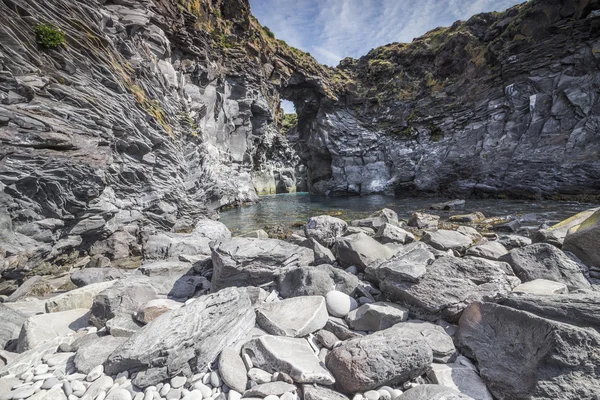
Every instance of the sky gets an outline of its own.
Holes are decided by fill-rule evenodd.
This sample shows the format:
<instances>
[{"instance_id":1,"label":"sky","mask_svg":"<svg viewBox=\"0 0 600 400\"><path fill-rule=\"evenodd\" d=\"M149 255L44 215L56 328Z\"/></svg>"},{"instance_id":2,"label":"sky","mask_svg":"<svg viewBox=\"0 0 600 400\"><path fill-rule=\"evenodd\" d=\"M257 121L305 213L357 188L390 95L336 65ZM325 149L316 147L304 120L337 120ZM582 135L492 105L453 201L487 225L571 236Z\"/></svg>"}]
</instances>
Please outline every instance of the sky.
<instances>
[{"instance_id":1,"label":"sky","mask_svg":"<svg viewBox=\"0 0 600 400\"><path fill-rule=\"evenodd\" d=\"M478 13L492 11L502 11L525 0L250 0L252 12L263 26L268 26L278 39L283 39L290 45L310 53L321 63L335 67L341 59L349 56L355 58L365 55L373 48L393 42L409 42L430 30L440 26L449 26L457 20L465 20ZM282 104L287 112L294 112L291 103Z\"/></svg>"}]
</instances>

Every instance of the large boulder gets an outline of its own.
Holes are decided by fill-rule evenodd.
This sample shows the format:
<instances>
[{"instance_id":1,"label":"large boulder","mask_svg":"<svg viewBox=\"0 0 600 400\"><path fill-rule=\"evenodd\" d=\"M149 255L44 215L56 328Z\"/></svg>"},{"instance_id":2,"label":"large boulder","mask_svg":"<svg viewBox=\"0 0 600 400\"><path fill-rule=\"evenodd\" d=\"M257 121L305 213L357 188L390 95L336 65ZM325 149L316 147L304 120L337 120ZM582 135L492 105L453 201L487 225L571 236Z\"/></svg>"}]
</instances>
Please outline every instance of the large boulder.
<instances>
[{"instance_id":1,"label":"large boulder","mask_svg":"<svg viewBox=\"0 0 600 400\"><path fill-rule=\"evenodd\" d=\"M348 236L339 238L335 241L335 253L340 263L343 267L356 266L361 270L363 270L372 264L379 260L386 260L392 257L395 252L390 248L380 243L374 239L363 233L359 233Z\"/></svg>"},{"instance_id":2,"label":"large boulder","mask_svg":"<svg viewBox=\"0 0 600 400\"><path fill-rule=\"evenodd\" d=\"M78 329L88 327L89 309L74 309L66 311L31 316L23 326L20 333L17 348L17 352L24 352L59 337L75 333Z\"/></svg>"},{"instance_id":3,"label":"large boulder","mask_svg":"<svg viewBox=\"0 0 600 400\"><path fill-rule=\"evenodd\" d=\"M335 242L336 238L343 236L348 227L347 223L341 219L326 215L320 215L322 216L311 217L305 227L306 238L313 239L325 247L332 247Z\"/></svg>"},{"instance_id":4,"label":"large boulder","mask_svg":"<svg viewBox=\"0 0 600 400\"><path fill-rule=\"evenodd\" d=\"M531 281L537 279L545 279L564 283L570 288L590 288L591 286L589 282L584 275L581 267L562 252L554 246L544 243L538 243L521 248L514 249L499 259L510 264L515 274L524 282Z\"/></svg>"},{"instance_id":5,"label":"large boulder","mask_svg":"<svg viewBox=\"0 0 600 400\"><path fill-rule=\"evenodd\" d=\"M569 231L572 227L577 227L599 210L598 208L591 209L581 212L548 228L538 230L532 234L532 239L533 243L548 243L560 248L561 248Z\"/></svg>"},{"instance_id":6,"label":"large boulder","mask_svg":"<svg viewBox=\"0 0 600 400\"><path fill-rule=\"evenodd\" d=\"M226 239L231 237L231 233L229 229L221 222L208 219L202 219L197 222L193 231L194 234L201 237L207 238L210 240L217 240Z\"/></svg>"},{"instance_id":7,"label":"large boulder","mask_svg":"<svg viewBox=\"0 0 600 400\"><path fill-rule=\"evenodd\" d=\"M456 231L439 229L439 230L432 232L426 232L422 239L422 242L426 243L436 249L444 251L449 250L455 250L462 253L473 244L472 238L468 236Z\"/></svg>"},{"instance_id":8,"label":"large boulder","mask_svg":"<svg viewBox=\"0 0 600 400\"><path fill-rule=\"evenodd\" d=\"M579 225L572 228L566 236L563 245L563 250L572 252L574 254L588 266L600 267L600 210L593 213L590 217L586 219Z\"/></svg>"},{"instance_id":9,"label":"large boulder","mask_svg":"<svg viewBox=\"0 0 600 400\"><path fill-rule=\"evenodd\" d=\"M277 278L278 289L282 297L313 296L317 295L324 296L333 289L350 295L354 293L359 283L358 277L345 271L330 265L322 264L324 265L301 267L296 268L282 272Z\"/></svg>"},{"instance_id":10,"label":"large boulder","mask_svg":"<svg viewBox=\"0 0 600 400\"><path fill-rule=\"evenodd\" d=\"M379 281L380 290L391 300L407 307L416 315L422 319L433 320L440 318L452 321L456 321L465 307L473 301L497 301L507 296L521 281L513 275L509 265L505 263L470 257L459 258L455 257L441 257L426 267L426 272L416 280L412 277L404 278L399 275L394 275L394 279L385 279Z\"/></svg>"},{"instance_id":11,"label":"large boulder","mask_svg":"<svg viewBox=\"0 0 600 400\"><path fill-rule=\"evenodd\" d=\"M474 302L466 309L460 319L457 336L459 344L467 354L476 360L481 376L494 396L500 400L540 398L557 398L557 394L563 399L594 399L600 391L600 351L600 334L592 329L580 328L539 317L533 314L493 303L484 303Z\"/></svg>"},{"instance_id":12,"label":"large boulder","mask_svg":"<svg viewBox=\"0 0 600 400\"><path fill-rule=\"evenodd\" d=\"M431 348L434 362L442 363L446 363L455 355L456 351L452 337L448 335L442 326L429 322L417 320L409 320L409 321L397 324L394 327L398 335L405 338L412 337L418 339L424 339L427 345Z\"/></svg>"},{"instance_id":13,"label":"large boulder","mask_svg":"<svg viewBox=\"0 0 600 400\"><path fill-rule=\"evenodd\" d=\"M313 250L276 239L254 239L235 237L230 239L217 242L212 249L213 270L212 285L212 290L216 291L226 287L237 286L257 286L274 280L284 267L292 267L310 265L314 260Z\"/></svg>"},{"instance_id":14,"label":"large boulder","mask_svg":"<svg viewBox=\"0 0 600 400\"><path fill-rule=\"evenodd\" d=\"M80 345L77 349L74 361L75 366L80 373L88 374L94 368L99 365L104 363L107 359L118 347L124 343L127 338L121 337L115 337L110 335L106 335L93 340L89 341Z\"/></svg>"},{"instance_id":15,"label":"large boulder","mask_svg":"<svg viewBox=\"0 0 600 400\"><path fill-rule=\"evenodd\" d=\"M142 387L182 374L189 376L203 369L215 360L225 347L239 348L247 339L255 324L255 314L249 297L244 289L228 288L215 293L198 298L190 304L162 315L131 336L125 343L112 353L105 364L105 373L114 374L131 369L146 369L145 374L139 374L134 383Z\"/></svg>"},{"instance_id":16,"label":"large boulder","mask_svg":"<svg viewBox=\"0 0 600 400\"><path fill-rule=\"evenodd\" d=\"M435 256L427 245L421 242L415 242L403 247L391 258L382 262L369 265L365 271L368 277L377 281L385 281L389 280L396 281L400 280L417 282L426 272L426 267L435 260Z\"/></svg>"},{"instance_id":17,"label":"large boulder","mask_svg":"<svg viewBox=\"0 0 600 400\"><path fill-rule=\"evenodd\" d=\"M260 368L270 373L281 372L288 374L296 383L317 383L327 385L333 384L335 380L329 371L322 366L319 359L315 354L311 347L305 339L293 338L268 335L263 335L251 340L243 346L242 353L247 355L251 360L254 367Z\"/></svg>"},{"instance_id":18,"label":"large boulder","mask_svg":"<svg viewBox=\"0 0 600 400\"><path fill-rule=\"evenodd\" d=\"M297 337L303 337L324 327L327 322L329 317L324 296L301 296L273 302L265 303L257 308L257 315L256 319L259 326L269 333L280 336Z\"/></svg>"},{"instance_id":19,"label":"large boulder","mask_svg":"<svg viewBox=\"0 0 600 400\"><path fill-rule=\"evenodd\" d=\"M7 343L12 340L17 339L23 325L27 320L27 316L21 312L8 307L0 303L0 350L4 349Z\"/></svg>"},{"instance_id":20,"label":"large boulder","mask_svg":"<svg viewBox=\"0 0 600 400\"><path fill-rule=\"evenodd\" d=\"M511 293L501 304L532 313L542 317L582 327L590 327L595 329L600 332L600 292L594 291L582 291L577 293L545 295L526 293Z\"/></svg>"},{"instance_id":21,"label":"large boulder","mask_svg":"<svg viewBox=\"0 0 600 400\"><path fill-rule=\"evenodd\" d=\"M329 353L326 359L327 368L332 372L336 380L336 387L344 393L355 393L377 388L384 385L398 385L427 372L433 360L432 351L423 338L402 336L396 328L392 327L364 337L349 340Z\"/></svg>"}]
</instances>

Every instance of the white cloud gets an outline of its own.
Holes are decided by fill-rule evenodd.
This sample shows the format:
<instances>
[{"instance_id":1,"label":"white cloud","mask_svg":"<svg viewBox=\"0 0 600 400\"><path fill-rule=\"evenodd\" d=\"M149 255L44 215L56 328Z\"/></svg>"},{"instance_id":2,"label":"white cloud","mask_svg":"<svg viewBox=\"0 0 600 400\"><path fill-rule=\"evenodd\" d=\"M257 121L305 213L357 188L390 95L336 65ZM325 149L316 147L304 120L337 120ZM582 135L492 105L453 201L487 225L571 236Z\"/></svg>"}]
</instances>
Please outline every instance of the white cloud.
<instances>
[{"instance_id":1,"label":"white cloud","mask_svg":"<svg viewBox=\"0 0 600 400\"><path fill-rule=\"evenodd\" d=\"M252 10L262 24L269 26L276 35L291 45L312 53L321 62L330 65L336 65L340 59L349 56L357 58L367 53L370 49L393 42L408 42L434 28L441 26L448 26L458 19L465 20L478 13L488 11L500 11L520 2L515 0L341 0L251 0Z\"/></svg>"}]
</instances>

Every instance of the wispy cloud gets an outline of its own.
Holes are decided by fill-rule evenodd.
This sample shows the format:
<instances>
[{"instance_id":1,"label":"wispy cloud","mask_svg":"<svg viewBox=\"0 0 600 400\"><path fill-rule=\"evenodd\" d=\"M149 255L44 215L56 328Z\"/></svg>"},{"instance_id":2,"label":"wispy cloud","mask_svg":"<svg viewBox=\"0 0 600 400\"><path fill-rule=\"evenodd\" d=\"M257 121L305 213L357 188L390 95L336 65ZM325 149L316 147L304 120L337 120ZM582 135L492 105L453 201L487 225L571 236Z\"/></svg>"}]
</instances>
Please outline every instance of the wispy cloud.
<instances>
[{"instance_id":1,"label":"wispy cloud","mask_svg":"<svg viewBox=\"0 0 600 400\"><path fill-rule=\"evenodd\" d=\"M309 52L320 62L330 65L337 65L340 59L347 56L357 58L365 54L371 49L391 42L408 42L430 30L439 26L448 26L457 20L465 20L478 13L489 11L501 11L521 2L522 0L369 0L250 0L253 13L263 25L267 25L278 37L293 46Z\"/></svg>"}]
</instances>

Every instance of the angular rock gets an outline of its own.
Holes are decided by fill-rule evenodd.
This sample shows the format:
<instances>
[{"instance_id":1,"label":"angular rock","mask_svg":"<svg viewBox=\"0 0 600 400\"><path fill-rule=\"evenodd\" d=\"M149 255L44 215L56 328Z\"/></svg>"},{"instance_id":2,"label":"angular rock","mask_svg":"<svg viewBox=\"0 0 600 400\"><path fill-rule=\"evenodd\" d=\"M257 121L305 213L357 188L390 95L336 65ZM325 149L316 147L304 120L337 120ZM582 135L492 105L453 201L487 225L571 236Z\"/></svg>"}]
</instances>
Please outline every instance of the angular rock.
<instances>
[{"instance_id":1,"label":"angular rock","mask_svg":"<svg viewBox=\"0 0 600 400\"><path fill-rule=\"evenodd\" d=\"M443 327L429 322L414 320L409 320L409 321L398 324L394 326L399 335L406 338L411 337L420 339L424 339L428 346L431 348L434 362L444 363L454 356L456 352L452 337L446 333Z\"/></svg>"},{"instance_id":2,"label":"angular rock","mask_svg":"<svg viewBox=\"0 0 600 400\"><path fill-rule=\"evenodd\" d=\"M65 311L78 308L92 308L94 297L104 290L112 286L116 282L112 281L90 284L80 288L69 291L51 298L46 301L45 306L46 312L51 313Z\"/></svg>"},{"instance_id":3,"label":"angular rock","mask_svg":"<svg viewBox=\"0 0 600 400\"><path fill-rule=\"evenodd\" d=\"M470 237L455 231L441 229L434 232L426 232L421 240L436 249L444 251L449 250L455 250L462 253L474 243Z\"/></svg>"},{"instance_id":4,"label":"angular rock","mask_svg":"<svg viewBox=\"0 0 600 400\"><path fill-rule=\"evenodd\" d=\"M522 283L513 289L513 292L534 294L541 295L550 295L557 294L568 293L567 285L563 283L548 280L544 279L535 279L535 280L527 282Z\"/></svg>"},{"instance_id":5,"label":"angular rock","mask_svg":"<svg viewBox=\"0 0 600 400\"><path fill-rule=\"evenodd\" d=\"M335 391L328 388L316 385L303 385L302 389L304 396L304 400L350 400L347 396Z\"/></svg>"},{"instance_id":6,"label":"angular rock","mask_svg":"<svg viewBox=\"0 0 600 400\"><path fill-rule=\"evenodd\" d=\"M595 208L581 212L546 229L541 229L533 233L532 238L533 243L546 243L551 244L559 248L561 248L568 233L571 228L577 227L594 214L599 209Z\"/></svg>"},{"instance_id":7,"label":"angular rock","mask_svg":"<svg viewBox=\"0 0 600 400\"><path fill-rule=\"evenodd\" d=\"M160 316L165 313L172 310L180 308L184 304L170 299L157 299L155 300L151 300L140 307L134 315L134 319L142 324L147 324Z\"/></svg>"},{"instance_id":8,"label":"angular rock","mask_svg":"<svg viewBox=\"0 0 600 400\"><path fill-rule=\"evenodd\" d=\"M247 354L250 358L254 366L271 373L278 372L282 372L291 376L295 383L317 383L327 385L333 384L335 380L328 370L322 367L319 360L306 340L302 339L264 335L253 339L244 345L242 350L242 354Z\"/></svg>"},{"instance_id":9,"label":"angular rock","mask_svg":"<svg viewBox=\"0 0 600 400\"><path fill-rule=\"evenodd\" d=\"M245 365L238 351L232 348L224 348L219 357L218 367L220 375L224 383L229 387L241 393L243 393L247 386L248 379Z\"/></svg>"},{"instance_id":10,"label":"angular rock","mask_svg":"<svg viewBox=\"0 0 600 400\"><path fill-rule=\"evenodd\" d=\"M354 227L359 227L370 228L376 231L384 224L389 224L395 226L399 226L399 221L396 212L390 209L386 208L385 209L378 211L367 218L353 221L350 223Z\"/></svg>"},{"instance_id":11,"label":"angular rock","mask_svg":"<svg viewBox=\"0 0 600 400\"><path fill-rule=\"evenodd\" d=\"M585 277L579 265L573 261L560 250L549 244L543 243L539 243L525 247L512 250L500 259L510 264L516 276L520 278L523 282L527 282L537 279L545 279L564 283L570 288L590 288L591 286L589 282Z\"/></svg>"},{"instance_id":12,"label":"angular rock","mask_svg":"<svg viewBox=\"0 0 600 400\"><path fill-rule=\"evenodd\" d=\"M569 251L576 255L579 259L589 266L600 267L600 209L578 225L569 230L566 236L562 247L564 251Z\"/></svg>"},{"instance_id":13,"label":"angular rock","mask_svg":"<svg viewBox=\"0 0 600 400\"><path fill-rule=\"evenodd\" d=\"M384 385L397 385L416 377L426 372L433 360L431 348L427 344L424 339L416 338L403 338L393 326L392 327L361 338L349 340L329 353L326 360L327 367L333 374L336 380L336 387L345 393L355 393L377 388Z\"/></svg>"},{"instance_id":14,"label":"angular rock","mask_svg":"<svg viewBox=\"0 0 600 400\"><path fill-rule=\"evenodd\" d=\"M135 332L139 331L143 326L142 324L133 319L133 315L128 313L119 313L114 317L107 321L105 326L107 330L112 336L119 337L128 337L132 336Z\"/></svg>"},{"instance_id":15,"label":"angular rock","mask_svg":"<svg viewBox=\"0 0 600 400\"><path fill-rule=\"evenodd\" d=\"M385 224L380 226L377 232L374 237L378 241L384 244L388 243L407 244L415 241L414 235L397 226L385 223Z\"/></svg>"},{"instance_id":16,"label":"angular rock","mask_svg":"<svg viewBox=\"0 0 600 400\"><path fill-rule=\"evenodd\" d=\"M23 352L34 348L57 337L64 336L75 332L81 328L88 326L89 314L89 309L75 309L71 310L48 314L36 315L28 318L27 322L23 326L20 333L17 348L18 352Z\"/></svg>"},{"instance_id":17,"label":"angular rock","mask_svg":"<svg viewBox=\"0 0 600 400\"><path fill-rule=\"evenodd\" d=\"M203 369L217 358L225 347L238 347L247 338L255 323L255 315L246 291L242 289L228 288L213 294L201 297L190 304L165 314L151 322L132 336L109 357L105 365L106 373L113 374L136 368L148 368L145 375L136 377L135 384L142 387L181 374L188 376Z\"/></svg>"},{"instance_id":18,"label":"angular rock","mask_svg":"<svg viewBox=\"0 0 600 400\"><path fill-rule=\"evenodd\" d=\"M378 331L389 328L396 324L407 320L409 313L407 309L393 303L385 302L366 303L351 312L346 316L346 320L351 329L362 331Z\"/></svg>"},{"instance_id":19,"label":"angular rock","mask_svg":"<svg viewBox=\"0 0 600 400\"><path fill-rule=\"evenodd\" d=\"M106 335L97 339L81 345L76 351L76 355L74 359L74 363L79 373L89 374L96 366L104 364L107 359L127 338L121 337L115 337L110 335Z\"/></svg>"},{"instance_id":20,"label":"angular rock","mask_svg":"<svg viewBox=\"0 0 600 400\"><path fill-rule=\"evenodd\" d=\"M76 271L71 274L71 280L76 286L81 287L88 285L110 281L116 280L124 277L124 275L118 270L114 268L86 268Z\"/></svg>"},{"instance_id":21,"label":"angular rock","mask_svg":"<svg viewBox=\"0 0 600 400\"><path fill-rule=\"evenodd\" d=\"M343 267L348 267L354 265L363 270L372 264L379 260L387 260L395 254L393 250L381 244L372 238L362 233L352 235L336 239L334 247L338 260Z\"/></svg>"},{"instance_id":22,"label":"angular rock","mask_svg":"<svg viewBox=\"0 0 600 400\"><path fill-rule=\"evenodd\" d=\"M180 255L210 254L210 245L211 239L199 233L178 233L162 232L154 235L150 236L144 245L143 249L144 259L149 260L177 260Z\"/></svg>"},{"instance_id":23,"label":"angular rock","mask_svg":"<svg viewBox=\"0 0 600 400\"><path fill-rule=\"evenodd\" d=\"M407 225L411 226L416 227L420 229L430 229L437 228L439 221L440 217L436 215L429 214L416 212L411 215Z\"/></svg>"},{"instance_id":24,"label":"angular rock","mask_svg":"<svg viewBox=\"0 0 600 400\"><path fill-rule=\"evenodd\" d=\"M330 249L320 244L313 239L311 239L311 244L314 251L315 264L319 265L320 264L332 264L336 261L335 257Z\"/></svg>"},{"instance_id":25,"label":"angular rock","mask_svg":"<svg viewBox=\"0 0 600 400\"><path fill-rule=\"evenodd\" d=\"M468 248L465 254L471 256L484 258L492 260L497 260L504 255L508 253L508 250L500 243L496 241L491 241L483 244Z\"/></svg>"},{"instance_id":26,"label":"angular rock","mask_svg":"<svg viewBox=\"0 0 600 400\"><path fill-rule=\"evenodd\" d=\"M216 291L226 287L235 286L256 286L270 282L286 267L303 266L311 264L314 260L314 254L312 250L275 239L260 240L235 237L228 240L217 242L212 249L212 257L214 269L212 280L212 290Z\"/></svg>"},{"instance_id":27,"label":"angular rock","mask_svg":"<svg viewBox=\"0 0 600 400\"><path fill-rule=\"evenodd\" d=\"M269 333L280 336L297 337L302 337L314 332L324 327L329 317L324 297L320 296L304 296L300 297L295 297L275 302L265 303L257 309L256 321L260 327Z\"/></svg>"},{"instance_id":28,"label":"angular rock","mask_svg":"<svg viewBox=\"0 0 600 400\"><path fill-rule=\"evenodd\" d=\"M54 291L50 284L41 276L33 276L25 281L20 285L16 291L6 298L6 302L14 302L27 296L36 296L45 294Z\"/></svg>"},{"instance_id":29,"label":"angular rock","mask_svg":"<svg viewBox=\"0 0 600 400\"><path fill-rule=\"evenodd\" d=\"M279 396L287 392L295 391L297 387L289 383L278 381L280 382L271 382L257 385L249 389L244 392L244 397L246 398L254 396L261 398L265 398L268 396Z\"/></svg>"},{"instance_id":30,"label":"angular rock","mask_svg":"<svg viewBox=\"0 0 600 400\"><path fill-rule=\"evenodd\" d=\"M443 385L423 384L424 385L419 385L408 390L398 397L396 400L480 400L478 399L474 399L449 387Z\"/></svg>"},{"instance_id":31,"label":"angular rock","mask_svg":"<svg viewBox=\"0 0 600 400\"><path fill-rule=\"evenodd\" d=\"M333 289L337 290L347 294L353 294L357 287L359 282L357 277L345 271L330 265L323 264L316 266L295 268L281 273L277 278L278 289L282 297L313 296L317 295L324 296Z\"/></svg>"},{"instance_id":32,"label":"angular rock","mask_svg":"<svg viewBox=\"0 0 600 400\"><path fill-rule=\"evenodd\" d=\"M526 237L517 235L503 235L498 238L498 242L504 246L509 251L513 249L528 246L532 244L532 240Z\"/></svg>"},{"instance_id":33,"label":"angular rock","mask_svg":"<svg viewBox=\"0 0 600 400\"><path fill-rule=\"evenodd\" d=\"M420 242L416 242L408 245L399 250L394 256L386 261L373 264L366 268L366 276L377 281L396 280L412 281L417 282L421 276L425 275L427 265L434 261L435 257L426 244Z\"/></svg>"},{"instance_id":34,"label":"angular rock","mask_svg":"<svg viewBox=\"0 0 600 400\"><path fill-rule=\"evenodd\" d=\"M477 300L497 301L505 297L521 282L513 275L509 265L505 263L470 257L459 258L453 257L441 257L428 266L425 274L420 277L418 281L397 279L387 279L379 282L380 288L389 299L408 308L416 315L423 319L429 320L441 318L452 322L456 321L465 307L470 303Z\"/></svg>"},{"instance_id":35,"label":"angular rock","mask_svg":"<svg viewBox=\"0 0 600 400\"><path fill-rule=\"evenodd\" d=\"M313 239L323 246L328 248L332 247L335 242L336 238L343 236L348 227L347 223L341 219L326 215L320 215L322 216L311 217L305 227L306 238Z\"/></svg>"},{"instance_id":36,"label":"angular rock","mask_svg":"<svg viewBox=\"0 0 600 400\"><path fill-rule=\"evenodd\" d=\"M600 371L595 366L600 365L600 353L596 350L600 344L600 334L592 329L580 328L542 318L530 313L491 303L474 302L467 308L460 319L457 337L461 347L477 361L481 376L494 396L499 399L536 398L553 398L557 392L566 398L595 398L600 387Z\"/></svg>"},{"instance_id":37,"label":"angular rock","mask_svg":"<svg viewBox=\"0 0 600 400\"><path fill-rule=\"evenodd\" d=\"M6 344L10 341L18 338L22 327L27 322L27 316L19 311L15 310L0 303L0 350L5 348Z\"/></svg>"},{"instance_id":38,"label":"angular rock","mask_svg":"<svg viewBox=\"0 0 600 400\"><path fill-rule=\"evenodd\" d=\"M207 238L211 240L220 240L224 239L231 238L231 234L230 230L226 226L226 225L218 221L207 219L202 219L197 222L195 227L193 233L199 236Z\"/></svg>"},{"instance_id":39,"label":"angular rock","mask_svg":"<svg viewBox=\"0 0 600 400\"><path fill-rule=\"evenodd\" d=\"M529 312L545 318L554 320L576 326L593 328L600 332L600 293L595 291L578 292L566 294L544 295L525 293L513 293L504 300L501 304L517 309Z\"/></svg>"}]
</instances>

